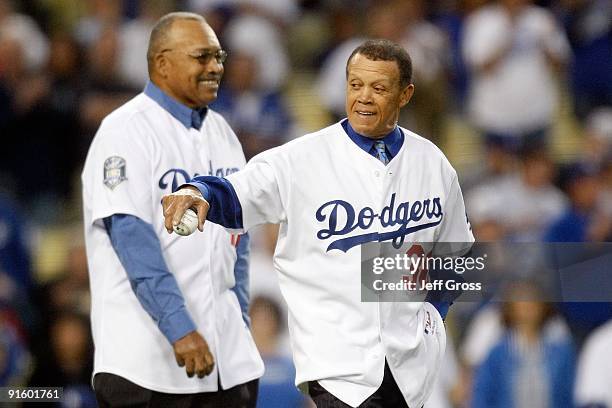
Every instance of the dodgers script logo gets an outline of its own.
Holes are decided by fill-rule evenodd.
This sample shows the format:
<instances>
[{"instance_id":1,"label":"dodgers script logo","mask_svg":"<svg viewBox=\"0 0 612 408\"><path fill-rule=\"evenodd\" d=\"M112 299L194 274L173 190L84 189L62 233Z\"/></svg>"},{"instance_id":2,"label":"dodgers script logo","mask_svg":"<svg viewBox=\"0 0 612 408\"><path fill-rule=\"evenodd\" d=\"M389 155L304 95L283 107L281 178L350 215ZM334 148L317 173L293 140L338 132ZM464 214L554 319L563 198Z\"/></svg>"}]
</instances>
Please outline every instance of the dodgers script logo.
<instances>
[{"instance_id":1,"label":"dodgers script logo","mask_svg":"<svg viewBox=\"0 0 612 408\"><path fill-rule=\"evenodd\" d=\"M190 181L192 177L190 177L189 173L183 169L179 168L172 168L163 173L158 182L159 189L165 190L171 184L171 192L175 192L178 188L180 186ZM235 167L229 168L213 168L212 161L209 162L208 176L225 177L236 172L240 169ZM193 177L200 175L199 173L195 173Z\"/></svg>"},{"instance_id":2,"label":"dodgers script logo","mask_svg":"<svg viewBox=\"0 0 612 408\"><path fill-rule=\"evenodd\" d=\"M353 206L348 202L341 200L332 200L322 205L316 212L316 219L320 222L327 222L327 227L317 231L317 238L321 240L327 239L333 236L342 236L350 233L355 230L369 230L377 218L380 222L381 227L398 226L397 230L383 233L372 232L334 240L328 247L326 253L334 249L338 249L344 252L355 246L369 242L393 240L393 244L397 249L403 244L405 236L412 233L439 225L443 217L442 208L439 197L411 202L402 202L395 207L396 194L394 192L389 203L378 215L371 207L364 207L357 214ZM410 225L418 222L425 218L428 222L422 222L416 225Z\"/></svg>"}]
</instances>

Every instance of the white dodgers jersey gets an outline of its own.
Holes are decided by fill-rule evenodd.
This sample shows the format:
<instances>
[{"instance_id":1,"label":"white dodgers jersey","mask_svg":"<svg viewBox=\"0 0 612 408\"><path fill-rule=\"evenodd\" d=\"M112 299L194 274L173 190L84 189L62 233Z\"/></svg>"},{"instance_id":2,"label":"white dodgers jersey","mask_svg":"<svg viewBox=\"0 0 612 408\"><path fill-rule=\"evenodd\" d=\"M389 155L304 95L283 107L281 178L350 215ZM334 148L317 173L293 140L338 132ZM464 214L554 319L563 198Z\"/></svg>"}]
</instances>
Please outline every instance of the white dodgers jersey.
<instances>
[{"instance_id":1,"label":"white dodgers jersey","mask_svg":"<svg viewBox=\"0 0 612 408\"><path fill-rule=\"evenodd\" d=\"M233 271L236 258L235 239L221 227L209 224L204 232L186 237L168 234L163 225L161 198L197 174L225 176L243 167L245 160L238 140L224 119L210 108L200 130L186 127L145 94L140 94L112 113L104 120L91 145L82 175L86 240L92 297L92 326L95 349L94 373L107 372L122 376L145 388L167 393L192 393L217 391L219 383L225 389L253 380L263 375L263 365L249 331L242 319L238 299L230 289L235 285ZM114 214L127 214L135 216L152 225L160 241L163 256L183 295L187 309L207 343L215 360L214 372L202 379L187 377L185 370L177 365L172 347L133 293L128 277L113 248L102 220Z\"/></svg>"},{"instance_id":2,"label":"white dodgers jersey","mask_svg":"<svg viewBox=\"0 0 612 408\"><path fill-rule=\"evenodd\" d=\"M429 141L405 129L405 139L399 152L386 166L356 145L347 135L341 124L337 123L324 129L263 153L252 159L242 171L228 176L242 205L244 230L265 222L281 223L280 234L274 257L274 265L279 274L280 286L289 308L289 326L296 370L296 385L314 380L344 402L355 407L376 391L382 382L386 358L409 407L421 407L429 395L445 349L446 336L441 316L431 304L419 302L361 303L361 243L406 237L413 242L473 242L456 173L440 150Z\"/></svg>"}]
</instances>

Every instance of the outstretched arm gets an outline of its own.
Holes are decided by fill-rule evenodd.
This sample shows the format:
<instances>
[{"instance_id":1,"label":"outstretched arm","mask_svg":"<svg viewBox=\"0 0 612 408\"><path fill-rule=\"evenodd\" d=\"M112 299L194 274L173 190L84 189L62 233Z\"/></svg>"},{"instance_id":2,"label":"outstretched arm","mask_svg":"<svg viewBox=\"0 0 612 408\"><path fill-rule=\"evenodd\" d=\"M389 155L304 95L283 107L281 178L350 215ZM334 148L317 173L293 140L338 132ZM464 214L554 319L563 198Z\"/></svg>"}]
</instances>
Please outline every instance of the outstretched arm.
<instances>
[{"instance_id":1,"label":"outstretched arm","mask_svg":"<svg viewBox=\"0 0 612 408\"><path fill-rule=\"evenodd\" d=\"M206 219L228 228L241 229L243 225L242 218L242 208L231 183L226 179L210 176L197 176L191 182L182 186L175 192L163 197L162 202L165 220L165 226L169 233L172 233L174 225L178 225L185 211L190 208L194 209L198 216L198 228L201 232Z\"/></svg>"},{"instance_id":2,"label":"outstretched arm","mask_svg":"<svg viewBox=\"0 0 612 408\"><path fill-rule=\"evenodd\" d=\"M173 227L179 224L185 211L190 208L194 209L198 216L198 229L202 231L205 220L209 220L228 229L247 231L252 227L266 223L280 223L286 219L283 196L280 191L277 173L272 165L266 161L265 153L253 159L243 170L223 178L208 176L199 176L192 179L189 183L182 186L175 192L163 197L162 202L166 228L169 233L173 232Z\"/></svg>"}]
</instances>

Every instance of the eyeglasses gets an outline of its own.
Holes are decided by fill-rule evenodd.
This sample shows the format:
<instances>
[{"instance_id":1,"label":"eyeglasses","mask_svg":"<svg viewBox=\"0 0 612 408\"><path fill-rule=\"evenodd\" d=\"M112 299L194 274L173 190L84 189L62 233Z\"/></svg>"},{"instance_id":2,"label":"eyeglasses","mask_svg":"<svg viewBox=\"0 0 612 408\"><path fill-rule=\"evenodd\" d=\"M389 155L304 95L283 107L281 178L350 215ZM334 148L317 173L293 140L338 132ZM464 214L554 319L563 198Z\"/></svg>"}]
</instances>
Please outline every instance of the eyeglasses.
<instances>
[{"instance_id":1,"label":"eyeglasses","mask_svg":"<svg viewBox=\"0 0 612 408\"><path fill-rule=\"evenodd\" d=\"M206 65L214 58L218 64L223 64L227 57L227 53L224 49L219 49L215 51L207 50L197 53L190 53L178 50L169 49L161 50L161 53L166 52L174 51L182 53L193 59L197 60L201 65Z\"/></svg>"}]
</instances>

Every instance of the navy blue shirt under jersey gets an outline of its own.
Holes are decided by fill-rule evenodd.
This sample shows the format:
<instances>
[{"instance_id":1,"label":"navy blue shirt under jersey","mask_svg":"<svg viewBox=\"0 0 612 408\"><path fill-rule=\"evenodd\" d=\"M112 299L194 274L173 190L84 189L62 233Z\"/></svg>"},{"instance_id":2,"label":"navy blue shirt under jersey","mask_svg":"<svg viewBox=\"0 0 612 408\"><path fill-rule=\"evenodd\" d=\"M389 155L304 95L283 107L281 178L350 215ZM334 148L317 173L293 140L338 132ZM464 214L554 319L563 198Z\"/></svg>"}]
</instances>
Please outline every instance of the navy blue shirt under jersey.
<instances>
[{"instance_id":1,"label":"navy blue shirt under jersey","mask_svg":"<svg viewBox=\"0 0 612 408\"><path fill-rule=\"evenodd\" d=\"M151 225L132 215L115 214L103 220L113 247L126 271L133 290L143 307L153 319L169 342L173 343L195 329L195 325L186 308L182 294L163 257L160 242ZM144 93L156 102L187 128L200 129L207 112L206 108L194 110L174 100L151 82L145 86ZM237 259L234 269L236 284L232 289L237 295L245 323L249 324L248 311L248 269L249 237L246 235L241 238L237 247Z\"/></svg>"},{"instance_id":2,"label":"navy blue shirt under jersey","mask_svg":"<svg viewBox=\"0 0 612 408\"><path fill-rule=\"evenodd\" d=\"M403 144L404 139L404 135L400 128L396 126L393 130L381 139L374 139L361 135L355 131L349 123L347 119L346 119L341 122L343 128L351 140L364 151L376 158L376 152L374 146L375 142L379 140L384 141L389 161L398 154Z\"/></svg>"},{"instance_id":3,"label":"navy blue shirt under jersey","mask_svg":"<svg viewBox=\"0 0 612 408\"><path fill-rule=\"evenodd\" d=\"M240 203L233 187L230 182L225 179L211 176L198 176L193 179L187 184L198 188L202 195L210 203L210 208L206 219L229 228L242 228L243 224L242 215L242 209ZM384 140L389 161L398 154L403 144L405 138L401 129L397 126L389 133L381 139L372 139L359 134L352 128L347 119L344 119L341 124L347 135L353 142L363 150L374 157L376 157L376 152L374 145L377 140ZM433 300L427 299L439 312L444 320L451 304L451 302Z\"/></svg>"}]
</instances>

